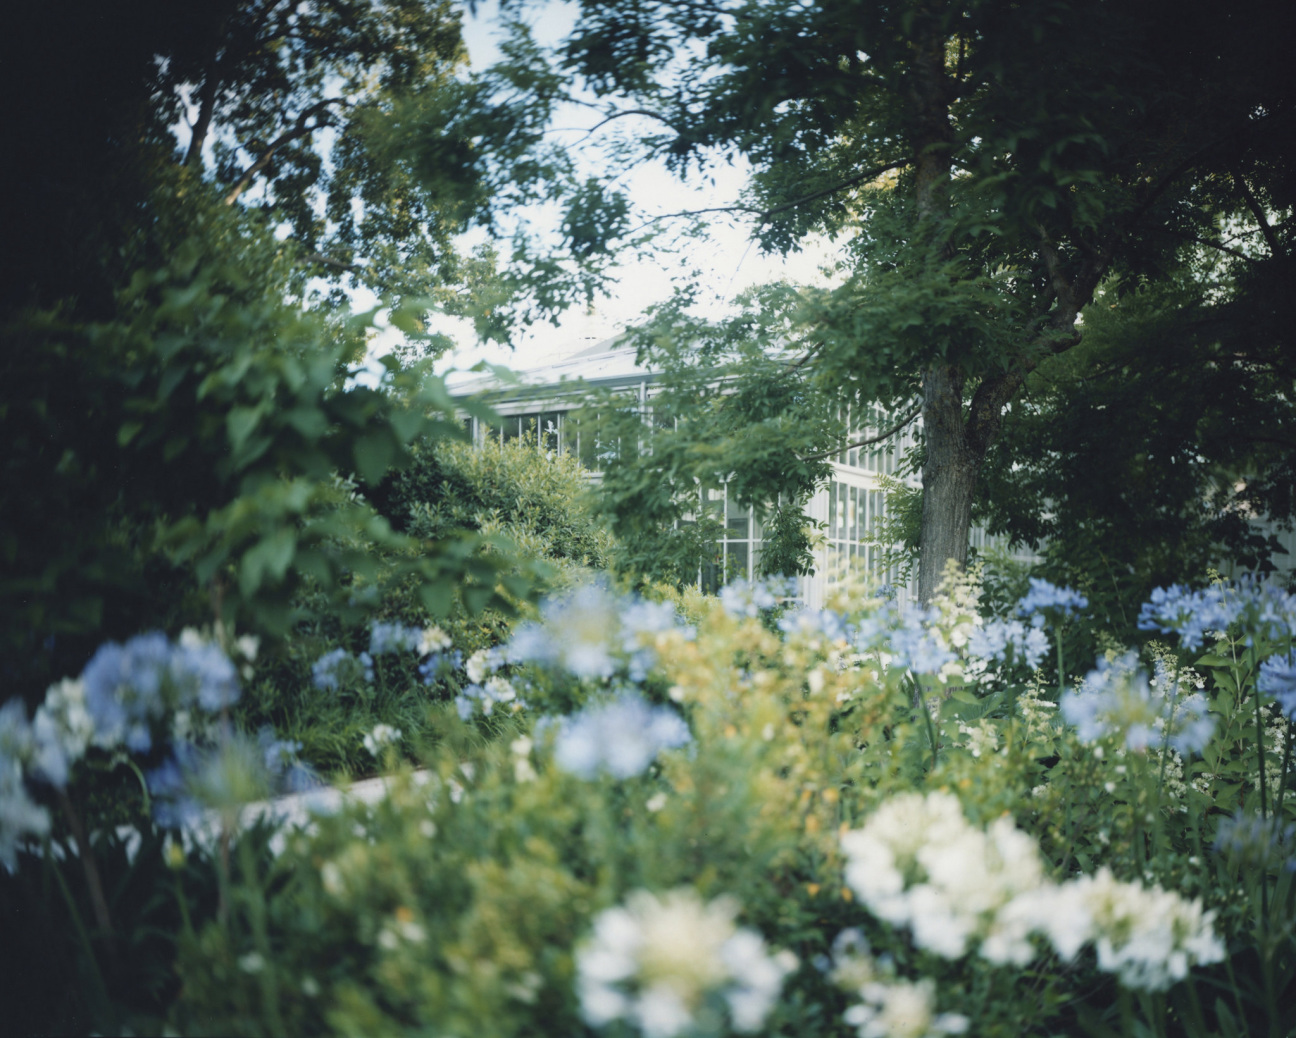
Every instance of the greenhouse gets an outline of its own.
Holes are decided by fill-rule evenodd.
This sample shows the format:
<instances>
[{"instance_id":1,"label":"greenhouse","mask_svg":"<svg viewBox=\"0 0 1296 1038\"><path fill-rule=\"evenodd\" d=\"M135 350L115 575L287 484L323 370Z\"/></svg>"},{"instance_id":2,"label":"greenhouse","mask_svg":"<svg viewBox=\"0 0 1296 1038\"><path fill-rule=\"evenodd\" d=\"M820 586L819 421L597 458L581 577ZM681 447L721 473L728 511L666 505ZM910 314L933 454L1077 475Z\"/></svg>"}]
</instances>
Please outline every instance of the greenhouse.
<instances>
[{"instance_id":1,"label":"greenhouse","mask_svg":"<svg viewBox=\"0 0 1296 1038\"><path fill-rule=\"evenodd\" d=\"M497 438L504 443L519 440L534 443L538 451L570 452L598 480L602 461L615 446L600 439L599 413L585 405L590 391L610 391L637 403L646 424L653 421L654 384L661 373L636 361L636 348L619 335L578 351L564 359L542 366L517 370L518 384L506 384L492 374L459 385L458 396L482 396L503 419L499 425L465 416L475 443ZM831 459L833 477L813 495L804 510L808 519L820 525L813 573L800 578L798 598L813 606L821 605L829 588L848 572L865 572L885 583L895 584L895 571L886 565L889 545L879 542L878 526L887 509L883 477L919 486L917 475L904 473L901 463L922 424L920 419L874 445L849 447ZM711 513L725 528L717 544L716 563L699 571L699 587L712 592L737 578L754 578L762 542L760 521L750 509L731 501L723 488L699 491L698 510ZM870 411L851 424L850 442L876 436L879 414ZM1005 545L975 525L971 532L971 546L978 551ZM901 581L895 589L906 600L913 590ZM1035 556L1018 550L1012 557L1028 562Z\"/></svg>"}]
</instances>

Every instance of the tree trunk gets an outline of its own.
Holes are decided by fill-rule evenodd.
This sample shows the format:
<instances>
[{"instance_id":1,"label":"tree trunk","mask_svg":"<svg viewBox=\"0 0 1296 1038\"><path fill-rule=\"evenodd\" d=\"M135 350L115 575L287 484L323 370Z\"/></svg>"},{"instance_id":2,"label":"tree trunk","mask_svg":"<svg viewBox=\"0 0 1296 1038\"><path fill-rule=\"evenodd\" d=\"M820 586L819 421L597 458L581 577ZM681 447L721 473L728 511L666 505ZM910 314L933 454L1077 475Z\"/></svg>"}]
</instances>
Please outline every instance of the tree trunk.
<instances>
[{"instance_id":1,"label":"tree trunk","mask_svg":"<svg viewBox=\"0 0 1296 1038\"><path fill-rule=\"evenodd\" d=\"M981 457L969 442L963 416L963 379L952 366L934 363L924 374L923 391L924 444L926 454L923 469L923 499L919 569L918 596L923 605L929 602L937 590L947 561L952 558L962 567L967 561L973 495Z\"/></svg>"}]
</instances>

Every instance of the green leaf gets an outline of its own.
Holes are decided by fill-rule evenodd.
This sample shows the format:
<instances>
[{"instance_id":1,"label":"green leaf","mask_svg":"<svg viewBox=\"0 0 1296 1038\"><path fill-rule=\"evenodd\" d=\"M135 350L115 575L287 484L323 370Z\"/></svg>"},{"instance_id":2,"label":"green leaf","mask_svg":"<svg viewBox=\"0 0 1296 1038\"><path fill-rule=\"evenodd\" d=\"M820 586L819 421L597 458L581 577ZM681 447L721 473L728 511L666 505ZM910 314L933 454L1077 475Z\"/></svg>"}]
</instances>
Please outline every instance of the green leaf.
<instances>
[{"instance_id":1,"label":"green leaf","mask_svg":"<svg viewBox=\"0 0 1296 1038\"><path fill-rule=\"evenodd\" d=\"M425 582L419 586L417 593L420 601L424 608L434 617L439 619L447 616L450 612L453 602L453 587L449 581L442 579L434 581Z\"/></svg>"},{"instance_id":2,"label":"green leaf","mask_svg":"<svg viewBox=\"0 0 1296 1038\"><path fill-rule=\"evenodd\" d=\"M390 466L395 456L396 451L390 435L385 431L375 431L364 434L356 442L353 449L358 476L366 483L373 484L379 482Z\"/></svg>"},{"instance_id":3,"label":"green leaf","mask_svg":"<svg viewBox=\"0 0 1296 1038\"><path fill-rule=\"evenodd\" d=\"M260 423L262 412L261 406L232 408L226 417L227 432L231 445L236 451L241 448Z\"/></svg>"},{"instance_id":4,"label":"green leaf","mask_svg":"<svg viewBox=\"0 0 1296 1038\"><path fill-rule=\"evenodd\" d=\"M249 598L256 593L262 585L267 575L278 582L283 579L296 551L297 535L293 529L281 529L263 538L245 553L241 561L239 579L241 592Z\"/></svg>"},{"instance_id":5,"label":"green leaf","mask_svg":"<svg viewBox=\"0 0 1296 1038\"><path fill-rule=\"evenodd\" d=\"M144 424L138 421L130 421L123 424L118 430L117 439L118 446L125 447L136 437L143 428Z\"/></svg>"}]
</instances>

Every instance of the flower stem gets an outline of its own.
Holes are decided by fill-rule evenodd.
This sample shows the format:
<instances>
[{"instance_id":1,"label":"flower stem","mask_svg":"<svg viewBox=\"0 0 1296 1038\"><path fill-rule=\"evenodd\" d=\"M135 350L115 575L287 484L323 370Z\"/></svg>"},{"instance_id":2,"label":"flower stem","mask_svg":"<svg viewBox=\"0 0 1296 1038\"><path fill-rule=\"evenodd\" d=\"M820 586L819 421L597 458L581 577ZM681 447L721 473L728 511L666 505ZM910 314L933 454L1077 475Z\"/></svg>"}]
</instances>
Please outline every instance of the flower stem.
<instances>
[{"instance_id":1,"label":"flower stem","mask_svg":"<svg viewBox=\"0 0 1296 1038\"><path fill-rule=\"evenodd\" d=\"M109 1003L107 986L92 945L90 937L67 882L57 862L52 860L47 840L45 852L46 865L54 874L86 956L96 995L101 1006L106 1008Z\"/></svg>"},{"instance_id":2,"label":"flower stem","mask_svg":"<svg viewBox=\"0 0 1296 1038\"><path fill-rule=\"evenodd\" d=\"M1291 762L1293 742L1293 734L1296 724L1289 721L1287 725L1284 749L1280 775L1280 782L1274 809L1274 815L1281 823L1284 796L1287 784L1287 777Z\"/></svg>"},{"instance_id":3,"label":"flower stem","mask_svg":"<svg viewBox=\"0 0 1296 1038\"><path fill-rule=\"evenodd\" d=\"M113 942L113 928L108 905L101 879L92 852L89 840L81 820L65 790L59 789L58 796L61 807L67 817L79 850L79 855L97 925L103 933L111 949Z\"/></svg>"}]
</instances>

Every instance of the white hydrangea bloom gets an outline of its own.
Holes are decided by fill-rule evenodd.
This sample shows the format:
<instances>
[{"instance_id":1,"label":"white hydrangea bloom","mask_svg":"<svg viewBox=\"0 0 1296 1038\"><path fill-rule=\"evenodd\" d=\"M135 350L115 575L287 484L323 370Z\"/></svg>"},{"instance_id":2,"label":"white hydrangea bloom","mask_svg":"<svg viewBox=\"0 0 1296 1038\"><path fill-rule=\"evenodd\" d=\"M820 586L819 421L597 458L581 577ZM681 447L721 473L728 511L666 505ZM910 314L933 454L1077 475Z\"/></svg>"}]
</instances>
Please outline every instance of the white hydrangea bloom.
<instances>
[{"instance_id":1,"label":"white hydrangea bloom","mask_svg":"<svg viewBox=\"0 0 1296 1038\"><path fill-rule=\"evenodd\" d=\"M451 639L439 626L433 625L422 631L417 652L424 657L434 652L450 648L453 644Z\"/></svg>"},{"instance_id":2,"label":"white hydrangea bloom","mask_svg":"<svg viewBox=\"0 0 1296 1038\"><path fill-rule=\"evenodd\" d=\"M1116 880L1106 867L1091 877L1081 877L1069 884L1088 915L1100 970L1115 973L1126 987L1151 991L1164 990L1185 977L1191 966L1222 961L1225 948L1213 929L1214 912L1204 912L1199 900L1188 901L1158 886L1150 887Z\"/></svg>"},{"instance_id":3,"label":"white hydrangea bloom","mask_svg":"<svg viewBox=\"0 0 1296 1038\"><path fill-rule=\"evenodd\" d=\"M468 659L465 665L465 671L470 681L476 684L482 683L493 668L490 668L488 650L482 649L473 653Z\"/></svg>"},{"instance_id":4,"label":"white hydrangea bloom","mask_svg":"<svg viewBox=\"0 0 1296 1038\"><path fill-rule=\"evenodd\" d=\"M946 792L925 795L907 794L893 798L872 815L862 829L843 835L841 844L847 855L846 881L872 913L894 925L909 926L918 946L948 958L963 956L972 940L994 930L994 913L1020 893L1040 886L1044 870L1034 840L1017 830L1009 818L1000 818L984 832L967 823L957 799Z\"/></svg>"},{"instance_id":5,"label":"white hydrangea bloom","mask_svg":"<svg viewBox=\"0 0 1296 1038\"><path fill-rule=\"evenodd\" d=\"M862 1002L849 1008L844 1017L845 1021L856 1028L860 1038L941 1038L966 1032L969 1022L966 1017L958 1014L936 1012L935 982L928 977L915 983L901 980L866 983L860 990Z\"/></svg>"},{"instance_id":6,"label":"white hydrangea bloom","mask_svg":"<svg viewBox=\"0 0 1296 1038\"><path fill-rule=\"evenodd\" d=\"M707 995L719 993L728 1005L733 1028L743 1033L759 1029L778 997L784 977L796 966L796 958L785 952L770 957L759 933L734 926L739 905L727 896L703 903L692 889L684 888L660 896L644 891L634 892L623 905L603 911L594 922L593 935L577 953L578 988L583 1017L591 1026L602 1027L616 1020L627 1020L648 1038L671 1038L696 1027Z\"/></svg>"},{"instance_id":7,"label":"white hydrangea bloom","mask_svg":"<svg viewBox=\"0 0 1296 1038\"><path fill-rule=\"evenodd\" d=\"M363 739L364 748L374 757L379 757L386 747L396 745L401 739L403 734L401 729L385 724L377 724Z\"/></svg>"},{"instance_id":8,"label":"white hydrangea bloom","mask_svg":"<svg viewBox=\"0 0 1296 1038\"><path fill-rule=\"evenodd\" d=\"M954 796L944 793L898 795L878 809L862 829L844 834L841 842L847 857L846 881L870 911L884 921L910 928L916 945L947 958L958 958L979 941L979 954L996 964L1025 966L1035 957L1031 936L1044 935L1062 960L1073 960L1085 944L1094 943L1100 970L1116 974L1127 988L1161 991L1186 976L1191 966L1221 961L1225 948L1213 930L1213 914L1169 891L1116 880L1108 869L1057 885L1046 880L1037 844L1004 816L982 831L968 824Z\"/></svg>"}]
</instances>

